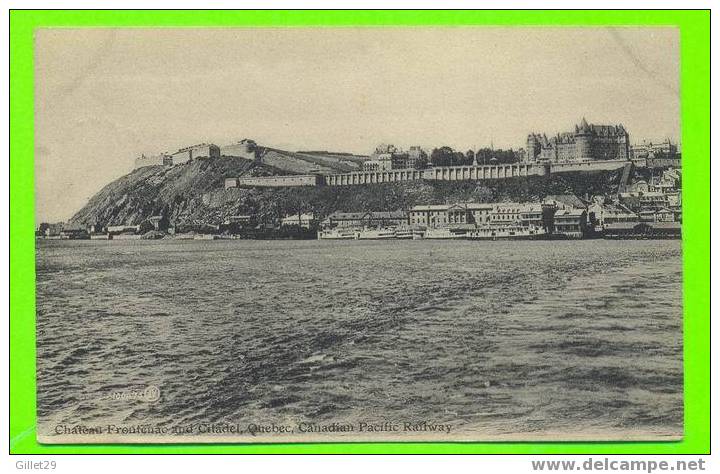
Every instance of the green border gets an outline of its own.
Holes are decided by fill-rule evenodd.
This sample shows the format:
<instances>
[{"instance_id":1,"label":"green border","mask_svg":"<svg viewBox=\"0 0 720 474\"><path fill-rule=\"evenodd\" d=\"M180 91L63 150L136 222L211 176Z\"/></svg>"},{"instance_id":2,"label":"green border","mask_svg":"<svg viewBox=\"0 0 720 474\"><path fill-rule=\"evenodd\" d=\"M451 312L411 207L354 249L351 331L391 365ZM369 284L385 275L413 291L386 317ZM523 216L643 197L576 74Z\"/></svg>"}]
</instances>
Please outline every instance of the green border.
<instances>
[{"instance_id":1,"label":"green border","mask_svg":"<svg viewBox=\"0 0 720 474\"><path fill-rule=\"evenodd\" d=\"M10 280L10 452L14 454L41 453L380 453L600 454L605 453L632 453L701 454L710 452L710 156L710 10L690 11L376 11L119 11L14 10L10 15ZM33 30L42 27L142 27L323 26L379 26L384 25L488 25L601 26L606 25L677 26L681 35L682 135L684 186L683 199L685 391L685 436L682 442L574 443L360 443L336 444L211 445L39 445L35 439L35 352L33 146Z\"/></svg>"}]
</instances>

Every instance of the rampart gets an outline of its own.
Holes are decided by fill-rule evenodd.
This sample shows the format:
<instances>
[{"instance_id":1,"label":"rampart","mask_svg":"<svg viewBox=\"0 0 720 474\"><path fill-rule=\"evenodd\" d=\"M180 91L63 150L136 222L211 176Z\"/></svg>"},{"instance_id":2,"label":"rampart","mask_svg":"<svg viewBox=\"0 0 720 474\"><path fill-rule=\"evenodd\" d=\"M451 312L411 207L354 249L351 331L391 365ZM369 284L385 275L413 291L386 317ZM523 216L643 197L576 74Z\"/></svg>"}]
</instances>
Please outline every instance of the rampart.
<instances>
[{"instance_id":1,"label":"rampart","mask_svg":"<svg viewBox=\"0 0 720 474\"><path fill-rule=\"evenodd\" d=\"M630 161L624 160L595 160L591 161L574 162L560 163L551 163L548 170L552 173L572 172L583 171L609 171L618 169L623 167Z\"/></svg>"},{"instance_id":2,"label":"rampart","mask_svg":"<svg viewBox=\"0 0 720 474\"><path fill-rule=\"evenodd\" d=\"M225 189L233 188L243 186L274 187L320 186L325 183L322 175L286 175L284 176L250 177L229 178L225 179Z\"/></svg>"}]
</instances>

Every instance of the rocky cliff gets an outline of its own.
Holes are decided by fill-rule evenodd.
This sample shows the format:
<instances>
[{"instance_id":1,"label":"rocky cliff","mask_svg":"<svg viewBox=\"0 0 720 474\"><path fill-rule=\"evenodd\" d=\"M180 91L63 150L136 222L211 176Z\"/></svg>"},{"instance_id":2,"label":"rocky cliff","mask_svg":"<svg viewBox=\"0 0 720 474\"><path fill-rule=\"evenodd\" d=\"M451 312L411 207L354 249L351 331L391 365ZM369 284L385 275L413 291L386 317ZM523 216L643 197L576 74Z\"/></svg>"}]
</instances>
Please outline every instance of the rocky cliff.
<instances>
[{"instance_id":1,"label":"rocky cliff","mask_svg":"<svg viewBox=\"0 0 720 474\"><path fill-rule=\"evenodd\" d=\"M140 224L152 215L165 215L171 225L219 224L230 215L256 214L262 217L272 218L300 212L312 212L321 217L335 211L369 211L406 209L418 204L432 204L464 202L540 201L545 195L570 193L581 197L616 192L620 176L620 171L600 172L568 173L479 182L427 182L423 181L343 187L265 188L250 188L224 189L224 178L232 176L286 174L276 168L244 159L224 158L200 160L172 167L153 166L137 169L109 184L99 192L72 218L72 222L85 225L94 224L99 225Z\"/></svg>"}]
</instances>

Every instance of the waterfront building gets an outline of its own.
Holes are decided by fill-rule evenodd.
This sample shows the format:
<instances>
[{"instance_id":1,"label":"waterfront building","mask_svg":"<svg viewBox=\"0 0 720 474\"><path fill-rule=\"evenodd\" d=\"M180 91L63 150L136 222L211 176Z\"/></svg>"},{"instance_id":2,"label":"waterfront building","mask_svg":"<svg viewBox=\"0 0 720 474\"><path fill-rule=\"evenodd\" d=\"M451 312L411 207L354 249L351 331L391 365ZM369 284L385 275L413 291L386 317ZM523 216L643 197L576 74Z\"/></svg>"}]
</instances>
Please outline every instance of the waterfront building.
<instances>
[{"instance_id":1,"label":"waterfront building","mask_svg":"<svg viewBox=\"0 0 720 474\"><path fill-rule=\"evenodd\" d=\"M134 234L140 232L140 225L108 225L106 229L108 234Z\"/></svg>"},{"instance_id":2,"label":"waterfront building","mask_svg":"<svg viewBox=\"0 0 720 474\"><path fill-rule=\"evenodd\" d=\"M515 225L543 227L543 206L539 203L502 203L494 206L489 218L490 225Z\"/></svg>"},{"instance_id":3,"label":"waterfront building","mask_svg":"<svg viewBox=\"0 0 720 474\"><path fill-rule=\"evenodd\" d=\"M607 204L593 203L588 207L588 218L590 222L595 222L599 227L604 227L609 224L626 223L636 224L640 221L638 215L622 205L605 203Z\"/></svg>"},{"instance_id":4,"label":"waterfront building","mask_svg":"<svg viewBox=\"0 0 720 474\"><path fill-rule=\"evenodd\" d=\"M629 135L623 125L600 125L590 124L583 118L580 124L575 126L575 131L561 133L549 139L546 134L533 133L529 134L526 143L526 152L523 158L529 162L567 162L601 160L628 160L630 156L629 147Z\"/></svg>"},{"instance_id":5,"label":"waterfront building","mask_svg":"<svg viewBox=\"0 0 720 474\"><path fill-rule=\"evenodd\" d=\"M408 214L401 210L394 211L358 212L335 212L329 215L326 219L322 221L321 226L324 229L341 228L352 228L389 227L394 227L404 225L408 223Z\"/></svg>"},{"instance_id":6,"label":"waterfront building","mask_svg":"<svg viewBox=\"0 0 720 474\"><path fill-rule=\"evenodd\" d=\"M564 236L570 238L582 238L586 232L587 224L587 211L580 209L559 209L555 211L553 221L553 234Z\"/></svg>"},{"instance_id":7,"label":"waterfront building","mask_svg":"<svg viewBox=\"0 0 720 474\"><path fill-rule=\"evenodd\" d=\"M236 233L243 230L254 229L258 224L257 216L253 214L245 214L243 215L236 215L228 216L222 223L218 225L216 229L198 229L202 233L212 233L216 230L222 232Z\"/></svg>"},{"instance_id":8,"label":"waterfront building","mask_svg":"<svg viewBox=\"0 0 720 474\"><path fill-rule=\"evenodd\" d=\"M640 222L675 222L675 215L673 211L666 207L663 207L658 209L646 209L642 210L638 213Z\"/></svg>"},{"instance_id":9,"label":"waterfront building","mask_svg":"<svg viewBox=\"0 0 720 474\"><path fill-rule=\"evenodd\" d=\"M336 211L329 215L322 221L321 226L324 229L339 228L356 228L363 227L368 221L368 212L346 212Z\"/></svg>"},{"instance_id":10,"label":"waterfront building","mask_svg":"<svg viewBox=\"0 0 720 474\"><path fill-rule=\"evenodd\" d=\"M409 225L432 227L457 226L456 225L489 223L494 204L472 203L457 203L455 204L429 205L422 205L414 206L408 213Z\"/></svg>"},{"instance_id":11,"label":"waterfront building","mask_svg":"<svg viewBox=\"0 0 720 474\"><path fill-rule=\"evenodd\" d=\"M655 213L655 222L675 222L675 214L670 208L665 207L658 209Z\"/></svg>"},{"instance_id":12,"label":"waterfront building","mask_svg":"<svg viewBox=\"0 0 720 474\"><path fill-rule=\"evenodd\" d=\"M65 222L60 222L56 223L45 223L40 225L39 229L45 237L58 237L65 226Z\"/></svg>"},{"instance_id":13,"label":"waterfront building","mask_svg":"<svg viewBox=\"0 0 720 474\"><path fill-rule=\"evenodd\" d=\"M233 215L227 217L222 223L227 225L232 224L248 225L252 224L255 220L255 215Z\"/></svg>"},{"instance_id":14,"label":"waterfront building","mask_svg":"<svg viewBox=\"0 0 720 474\"><path fill-rule=\"evenodd\" d=\"M453 224L463 224L468 223L468 211L465 205L461 204L443 204L441 205L422 205L414 206L408 213L410 225L414 225L430 227L436 227L447 226Z\"/></svg>"},{"instance_id":15,"label":"waterfront building","mask_svg":"<svg viewBox=\"0 0 720 474\"><path fill-rule=\"evenodd\" d=\"M513 225L542 227L543 219L543 206L539 203L457 203L453 204L433 205L423 205L415 206L408 211L409 225L432 227L448 227L468 225L479 226L489 225L494 226L504 226Z\"/></svg>"},{"instance_id":16,"label":"waterfront building","mask_svg":"<svg viewBox=\"0 0 720 474\"><path fill-rule=\"evenodd\" d=\"M281 225L286 226L297 226L303 228L310 228L317 222L313 213L300 213L298 214L293 214L285 216L281 220Z\"/></svg>"},{"instance_id":17,"label":"waterfront building","mask_svg":"<svg viewBox=\"0 0 720 474\"><path fill-rule=\"evenodd\" d=\"M63 226L59 233L60 238L65 239L89 239L89 233L86 227L82 226L78 224L71 223Z\"/></svg>"},{"instance_id":18,"label":"waterfront building","mask_svg":"<svg viewBox=\"0 0 720 474\"><path fill-rule=\"evenodd\" d=\"M369 212L369 226L386 227L393 227L408 224L408 218L407 213L401 210L397 210L393 211L385 211Z\"/></svg>"},{"instance_id":19,"label":"waterfront building","mask_svg":"<svg viewBox=\"0 0 720 474\"><path fill-rule=\"evenodd\" d=\"M668 195L661 192L654 191L650 192L626 192L617 194L619 202L634 212L637 212L651 210L655 211L661 208L670 206L669 202Z\"/></svg>"},{"instance_id":20,"label":"waterfront building","mask_svg":"<svg viewBox=\"0 0 720 474\"><path fill-rule=\"evenodd\" d=\"M489 224L495 205L490 203L466 203L464 205L468 213L468 222L477 224L478 225Z\"/></svg>"}]
</instances>

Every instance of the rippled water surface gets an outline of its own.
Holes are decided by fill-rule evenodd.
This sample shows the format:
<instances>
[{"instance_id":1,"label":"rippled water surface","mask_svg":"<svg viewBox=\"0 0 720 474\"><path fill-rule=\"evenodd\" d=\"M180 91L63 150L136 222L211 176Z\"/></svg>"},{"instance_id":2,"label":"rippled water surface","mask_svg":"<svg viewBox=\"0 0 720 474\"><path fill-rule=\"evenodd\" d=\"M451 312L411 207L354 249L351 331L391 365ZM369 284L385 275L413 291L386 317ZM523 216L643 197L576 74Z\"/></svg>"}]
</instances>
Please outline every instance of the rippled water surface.
<instances>
[{"instance_id":1,"label":"rippled water surface","mask_svg":"<svg viewBox=\"0 0 720 474\"><path fill-rule=\"evenodd\" d=\"M679 241L600 241L559 242L331 241L39 241L37 247L38 408L41 432L49 442L67 427L108 425L165 427L250 425L298 427L298 423L329 424L435 423L452 425L451 434L398 432L373 434L377 439L418 436L430 439L658 438L682 436L682 363L681 250ZM148 387L158 387L159 400L147 395Z\"/></svg>"}]
</instances>

